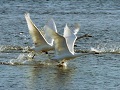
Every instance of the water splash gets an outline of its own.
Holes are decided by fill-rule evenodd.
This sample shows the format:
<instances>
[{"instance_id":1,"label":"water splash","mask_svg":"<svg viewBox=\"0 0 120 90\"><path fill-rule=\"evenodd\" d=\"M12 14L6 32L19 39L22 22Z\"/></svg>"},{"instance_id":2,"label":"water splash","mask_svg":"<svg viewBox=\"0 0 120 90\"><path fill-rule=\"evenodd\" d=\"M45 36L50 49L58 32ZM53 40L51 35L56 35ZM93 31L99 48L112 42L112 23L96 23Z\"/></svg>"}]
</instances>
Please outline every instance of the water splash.
<instances>
[{"instance_id":1,"label":"water splash","mask_svg":"<svg viewBox=\"0 0 120 90\"><path fill-rule=\"evenodd\" d=\"M10 52L19 51L19 53L22 49L23 51L23 47L19 46L15 46L5 45L0 45L0 52Z\"/></svg>"},{"instance_id":2,"label":"water splash","mask_svg":"<svg viewBox=\"0 0 120 90\"><path fill-rule=\"evenodd\" d=\"M13 65L17 65L18 63L18 65L23 64L23 62L27 60L27 58L25 54L20 54L17 59L13 59L9 61L11 62L8 62Z\"/></svg>"},{"instance_id":3,"label":"water splash","mask_svg":"<svg viewBox=\"0 0 120 90\"><path fill-rule=\"evenodd\" d=\"M7 45L0 45L0 52L5 53L16 53L25 52L23 53L28 52L29 52L29 51L31 47L27 46L25 47L21 46L17 46Z\"/></svg>"},{"instance_id":4,"label":"water splash","mask_svg":"<svg viewBox=\"0 0 120 90\"><path fill-rule=\"evenodd\" d=\"M13 59L9 61L9 64L12 65L55 65L58 63L52 60L49 60L47 56L47 58L44 57L45 54L38 55L34 58L32 58L33 54L34 53L22 53L16 58L18 59ZM42 56L43 56L43 57L42 58Z\"/></svg>"},{"instance_id":5,"label":"water splash","mask_svg":"<svg viewBox=\"0 0 120 90\"><path fill-rule=\"evenodd\" d=\"M118 53L119 55L120 51L120 43L107 43L103 44L104 43L100 44L95 47L91 47L91 51L97 52L100 53Z\"/></svg>"}]
</instances>

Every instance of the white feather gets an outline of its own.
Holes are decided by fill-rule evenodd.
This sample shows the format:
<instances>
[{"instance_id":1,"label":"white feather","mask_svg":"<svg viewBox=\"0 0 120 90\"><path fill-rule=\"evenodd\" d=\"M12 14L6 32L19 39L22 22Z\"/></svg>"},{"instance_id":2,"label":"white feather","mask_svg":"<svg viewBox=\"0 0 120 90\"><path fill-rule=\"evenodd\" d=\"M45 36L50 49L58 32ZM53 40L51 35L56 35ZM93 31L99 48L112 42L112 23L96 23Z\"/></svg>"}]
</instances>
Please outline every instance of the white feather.
<instances>
[{"instance_id":1,"label":"white feather","mask_svg":"<svg viewBox=\"0 0 120 90\"><path fill-rule=\"evenodd\" d=\"M46 27L44 25L44 34L45 32L44 36L48 43L52 46L53 45L53 41L54 41L46 30ZM56 33L57 31L56 25L53 19L51 18L47 23L46 25L52 28L52 31L53 29Z\"/></svg>"},{"instance_id":2,"label":"white feather","mask_svg":"<svg viewBox=\"0 0 120 90\"><path fill-rule=\"evenodd\" d=\"M75 23L75 29L73 31L75 32L72 32L76 35L79 31L80 29L80 25L77 23Z\"/></svg>"},{"instance_id":3,"label":"white feather","mask_svg":"<svg viewBox=\"0 0 120 90\"><path fill-rule=\"evenodd\" d=\"M66 25L64 29L64 35L63 36L65 37L68 48L71 53L74 54L74 44L77 38L75 34L70 30L67 24Z\"/></svg>"},{"instance_id":4,"label":"white feather","mask_svg":"<svg viewBox=\"0 0 120 90\"><path fill-rule=\"evenodd\" d=\"M26 21L28 26L29 32L32 38L33 42L35 46L35 48L33 48L34 50L38 52L41 51L47 51L53 49L53 47L49 45L49 44L42 34L41 32L35 25L30 18L29 13L26 13L25 16Z\"/></svg>"},{"instance_id":5,"label":"white feather","mask_svg":"<svg viewBox=\"0 0 120 90\"><path fill-rule=\"evenodd\" d=\"M82 54L76 54L74 53L73 55L71 51L70 53L70 51L67 44L69 44L65 41L67 40L62 36L57 33L49 27L47 26L46 25L46 29L51 36L54 40L55 44L55 49L58 54L56 55L55 56L53 59L60 60L69 60L76 57L80 56ZM73 43L72 43L73 45L75 44Z\"/></svg>"}]
</instances>

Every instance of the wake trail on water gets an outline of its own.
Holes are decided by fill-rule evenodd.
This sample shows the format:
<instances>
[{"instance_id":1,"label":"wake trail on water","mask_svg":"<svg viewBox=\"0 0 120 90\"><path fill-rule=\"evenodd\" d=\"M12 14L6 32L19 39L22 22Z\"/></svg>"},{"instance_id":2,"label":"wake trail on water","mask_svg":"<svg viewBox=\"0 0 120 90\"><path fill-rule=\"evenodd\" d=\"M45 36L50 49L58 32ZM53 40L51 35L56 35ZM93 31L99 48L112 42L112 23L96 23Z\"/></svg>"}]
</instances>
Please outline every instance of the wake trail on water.
<instances>
[{"instance_id":1,"label":"wake trail on water","mask_svg":"<svg viewBox=\"0 0 120 90\"><path fill-rule=\"evenodd\" d=\"M90 50L95 52L102 53L111 53L120 54L120 43L102 43L100 44L96 45L98 46L92 47L91 46Z\"/></svg>"},{"instance_id":2,"label":"wake trail on water","mask_svg":"<svg viewBox=\"0 0 120 90\"><path fill-rule=\"evenodd\" d=\"M29 51L31 47L27 46L26 47L24 46L19 46L5 45L0 45L0 52L3 53L16 53L25 52L29 52Z\"/></svg>"},{"instance_id":3,"label":"wake trail on water","mask_svg":"<svg viewBox=\"0 0 120 90\"><path fill-rule=\"evenodd\" d=\"M51 55L50 54L48 55L44 53L43 53L36 55L34 59L30 58L32 57L32 53L29 52L29 48L31 47L26 46L28 47L18 46L2 45L0 45L0 49L1 57L2 59L3 57L5 58L3 55L4 53L8 53L12 54L17 53L19 54L17 58L16 59L12 59L7 62L4 62L0 61L0 65L52 65L57 63L52 60L50 60L50 56L51 56L55 54L52 52ZM80 49L74 50L78 53L84 53L95 52L100 54L103 53L105 54L106 53L120 54L120 43L99 43L95 45L92 44L90 48L86 50L82 50Z\"/></svg>"},{"instance_id":4,"label":"wake trail on water","mask_svg":"<svg viewBox=\"0 0 120 90\"><path fill-rule=\"evenodd\" d=\"M9 56L5 56L9 54L8 53L14 57L14 56L17 52L18 57L14 59L10 59L8 62L4 62L0 61L0 65L50 65L54 62L51 63L50 59L49 61L49 55L45 54L46 53L42 53L36 54L36 55L34 59L32 58L33 54L30 50L32 48L28 46L25 47L21 46L4 45L0 45L0 51L1 57L0 58L2 58L6 59L8 57L9 60Z\"/></svg>"},{"instance_id":5,"label":"wake trail on water","mask_svg":"<svg viewBox=\"0 0 120 90\"><path fill-rule=\"evenodd\" d=\"M18 57L16 59L12 59L7 62L0 62L0 65L55 65L58 63L54 61L49 59L46 54L42 54L36 55L36 57L35 58L31 58L32 54L33 53L20 53Z\"/></svg>"}]
</instances>

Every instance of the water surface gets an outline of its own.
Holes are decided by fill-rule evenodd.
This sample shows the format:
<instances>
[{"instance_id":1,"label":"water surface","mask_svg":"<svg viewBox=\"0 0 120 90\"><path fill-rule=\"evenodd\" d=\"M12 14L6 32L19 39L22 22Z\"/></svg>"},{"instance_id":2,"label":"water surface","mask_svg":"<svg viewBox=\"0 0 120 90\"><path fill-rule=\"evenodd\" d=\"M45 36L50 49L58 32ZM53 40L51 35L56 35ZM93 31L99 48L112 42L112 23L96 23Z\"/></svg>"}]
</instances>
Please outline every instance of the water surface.
<instances>
[{"instance_id":1,"label":"water surface","mask_svg":"<svg viewBox=\"0 0 120 90\"><path fill-rule=\"evenodd\" d=\"M81 28L77 36L81 36L85 34L89 34L93 37L85 38L76 41L76 45L79 47L75 47L75 51L76 50L88 51L95 50L101 53L99 54L82 56L68 62L67 68L60 68L54 65L47 65L31 64L31 63L20 65L8 65L0 64L0 90L40 90L119 90L120 86L120 54L119 56L120 50L120 35L119 37L120 31L120 2L117 0L80 0L70 1L65 0L59 1L49 0L43 1L45 0L39 0L35 1L33 0L29 0L23 1L25 0L17 1L18 0L11 1L5 0L1 0L0 3L0 62L9 62L12 60L17 61L26 59L27 51L25 51L28 46L32 48L33 44L31 38L29 34L26 22L24 16L24 12L29 12L31 17L33 21L37 26L39 28L43 27L52 16L57 24L58 31L61 35L63 32L63 28L67 22L72 30L75 22L80 23ZM48 59L47 55L43 54L36 59L37 60L43 61Z\"/></svg>"}]
</instances>

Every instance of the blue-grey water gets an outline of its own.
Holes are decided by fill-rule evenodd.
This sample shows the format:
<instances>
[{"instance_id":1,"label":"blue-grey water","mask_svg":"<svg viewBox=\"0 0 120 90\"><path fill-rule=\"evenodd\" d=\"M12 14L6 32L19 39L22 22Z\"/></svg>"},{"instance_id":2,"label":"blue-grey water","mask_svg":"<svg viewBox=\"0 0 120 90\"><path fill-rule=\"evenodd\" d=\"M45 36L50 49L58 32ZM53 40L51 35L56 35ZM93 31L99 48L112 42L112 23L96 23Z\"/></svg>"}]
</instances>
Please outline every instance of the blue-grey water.
<instances>
[{"instance_id":1,"label":"blue-grey water","mask_svg":"<svg viewBox=\"0 0 120 90\"><path fill-rule=\"evenodd\" d=\"M22 1L16 0L0 0L0 63L1 61L0 68L0 90L119 90L120 88L120 4L119 0L61 0L20 0ZM83 38L76 41L76 45L75 50L90 51L95 50L101 54L94 54L82 56L68 62L68 66L65 68L60 68L54 65L46 65L48 64L41 65L31 62L26 64L20 65L14 64L16 65L6 65L3 63L17 62L21 62L26 60L27 52L27 47L32 47L33 45L31 38L29 34L26 22L24 16L25 12L29 12L32 19L38 28L40 28L44 26L50 18L54 18L59 33L62 34L65 25L67 22L71 30L74 26L74 23L80 23L80 30L77 36L81 36L85 34L91 35L92 37ZM47 60L48 56L42 53L35 61L41 61L45 63L44 61Z\"/></svg>"}]
</instances>

